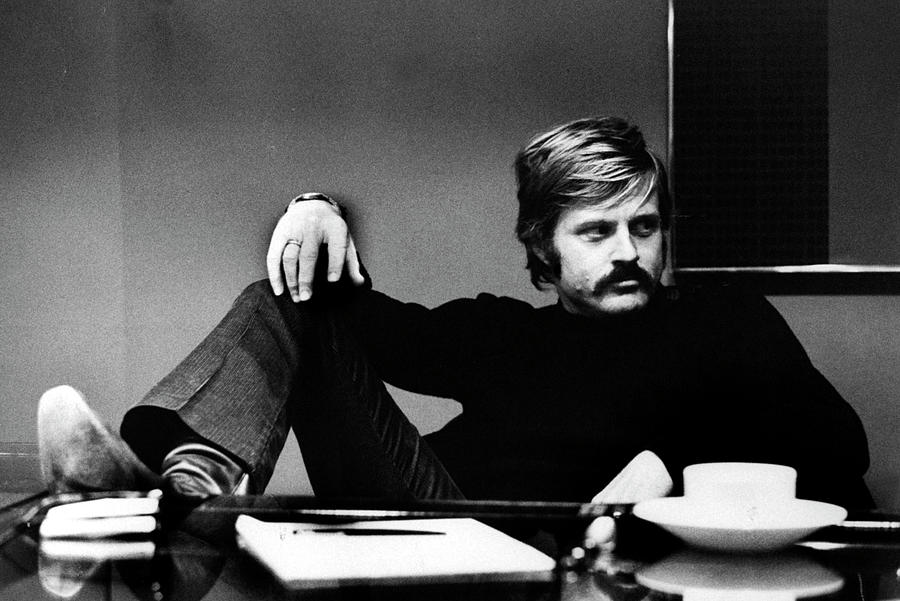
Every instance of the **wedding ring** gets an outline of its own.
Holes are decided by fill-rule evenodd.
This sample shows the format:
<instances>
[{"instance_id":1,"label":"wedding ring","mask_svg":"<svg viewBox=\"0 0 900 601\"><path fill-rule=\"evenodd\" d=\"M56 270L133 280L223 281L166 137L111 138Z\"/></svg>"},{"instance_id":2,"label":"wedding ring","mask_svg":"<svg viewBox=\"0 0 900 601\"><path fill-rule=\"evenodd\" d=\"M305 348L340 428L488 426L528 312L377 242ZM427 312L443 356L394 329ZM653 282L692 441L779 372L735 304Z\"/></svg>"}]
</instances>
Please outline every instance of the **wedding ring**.
<instances>
[{"instance_id":1,"label":"wedding ring","mask_svg":"<svg viewBox=\"0 0 900 601\"><path fill-rule=\"evenodd\" d=\"M285 242L285 246L290 245L296 245L299 247L301 246L301 242L295 239L288 239L286 243Z\"/></svg>"}]
</instances>

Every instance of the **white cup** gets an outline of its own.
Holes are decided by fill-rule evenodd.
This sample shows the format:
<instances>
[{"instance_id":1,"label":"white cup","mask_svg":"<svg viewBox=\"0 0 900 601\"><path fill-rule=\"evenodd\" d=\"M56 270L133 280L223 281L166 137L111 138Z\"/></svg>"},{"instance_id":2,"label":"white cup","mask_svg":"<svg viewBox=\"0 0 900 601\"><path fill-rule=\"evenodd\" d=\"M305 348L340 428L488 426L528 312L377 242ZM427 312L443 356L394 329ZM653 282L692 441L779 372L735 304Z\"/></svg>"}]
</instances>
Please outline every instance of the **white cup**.
<instances>
[{"instance_id":1,"label":"white cup","mask_svg":"<svg viewBox=\"0 0 900 601\"><path fill-rule=\"evenodd\" d=\"M752 516L755 512L780 505L795 499L797 473L794 468L782 465L757 463L727 462L690 465L683 470L684 484L684 496L698 503L720 511L727 510Z\"/></svg>"}]
</instances>

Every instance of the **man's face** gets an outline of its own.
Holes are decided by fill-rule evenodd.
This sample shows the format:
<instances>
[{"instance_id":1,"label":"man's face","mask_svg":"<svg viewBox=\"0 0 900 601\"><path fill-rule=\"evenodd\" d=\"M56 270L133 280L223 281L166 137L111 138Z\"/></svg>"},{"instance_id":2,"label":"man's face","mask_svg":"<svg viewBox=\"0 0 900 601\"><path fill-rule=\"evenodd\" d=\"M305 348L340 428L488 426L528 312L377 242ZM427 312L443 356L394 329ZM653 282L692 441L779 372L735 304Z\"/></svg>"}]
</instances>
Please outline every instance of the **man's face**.
<instances>
[{"instance_id":1,"label":"man's face","mask_svg":"<svg viewBox=\"0 0 900 601\"><path fill-rule=\"evenodd\" d=\"M553 283L565 309L572 313L589 316L622 314L643 308L648 302L661 276L665 262L665 247L656 192L647 195L637 194L614 206L595 206L565 209L559 218L552 241L560 263L560 275Z\"/></svg>"}]
</instances>

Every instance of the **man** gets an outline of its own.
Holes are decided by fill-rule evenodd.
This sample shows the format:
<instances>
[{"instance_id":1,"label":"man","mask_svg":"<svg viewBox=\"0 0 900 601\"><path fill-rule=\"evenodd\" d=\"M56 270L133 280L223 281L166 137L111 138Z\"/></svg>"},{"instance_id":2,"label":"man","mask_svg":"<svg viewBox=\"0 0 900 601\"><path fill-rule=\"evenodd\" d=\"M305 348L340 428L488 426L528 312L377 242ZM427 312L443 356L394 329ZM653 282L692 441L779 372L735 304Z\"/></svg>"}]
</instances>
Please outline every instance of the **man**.
<instances>
[{"instance_id":1,"label":"man","mask_svg":"<svg viewBox=\"0 0 900 601\"><path fill-rule=\"evenodd\" d=\"M303 195L291 203L273 232L267 259L270 291L260 282L246 289L227 316L202 344L125 416L121 430L128 447L85 416L90 414L71 389L53 389L44 396L45 416L68 411L83 428L43 426L42 451L48 475L62 488L164 485L184 496L264 489L290 427L296 431L316 494L400 498L487 498L549 500L635 501L679 491L681 468L692 463L729 460L783 463L798 468L798 495L863 508L872 503L862 479L869 463L866 438L857 415L814 367L782 318L763 298L729 291L678 290L661 287L671 212L664 171L636 127L618 118L573 121L537 137L516 156L519 214L516 233L525 246L532 283L556 290L558 304L537 308L513 299L483 294L473 299L458 299L432 309L400 302L376 291L361 265L339 206L323 194ZM439 432L423 438L393 404L382 381L419 393L454 398L464 411ZM64 449L92 447L90 460L75 460ZM107 444L83 444L100 436ZM327 244L327 261L318 259Z\"/></svg>"}]
</instances>

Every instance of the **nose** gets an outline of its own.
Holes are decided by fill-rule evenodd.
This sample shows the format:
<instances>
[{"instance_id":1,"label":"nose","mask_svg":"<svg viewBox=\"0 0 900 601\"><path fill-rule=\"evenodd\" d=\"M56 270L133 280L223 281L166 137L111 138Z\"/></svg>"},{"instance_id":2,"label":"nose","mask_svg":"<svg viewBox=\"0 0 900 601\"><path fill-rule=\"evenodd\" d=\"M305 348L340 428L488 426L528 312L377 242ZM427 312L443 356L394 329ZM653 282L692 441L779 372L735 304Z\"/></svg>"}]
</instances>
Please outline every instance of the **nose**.
<instances>
[{"instance_id":1,"label":"nose","mask_svg":"<svg viewBox=\"0 0 900 601\"><path fill-rule=\"evenodd\" d=\"M637 247L631 234L627 228L621 228L616 234L613 241L612 260L622 262L634 262L638 257Z\"/></svg>"}]
</instances>

